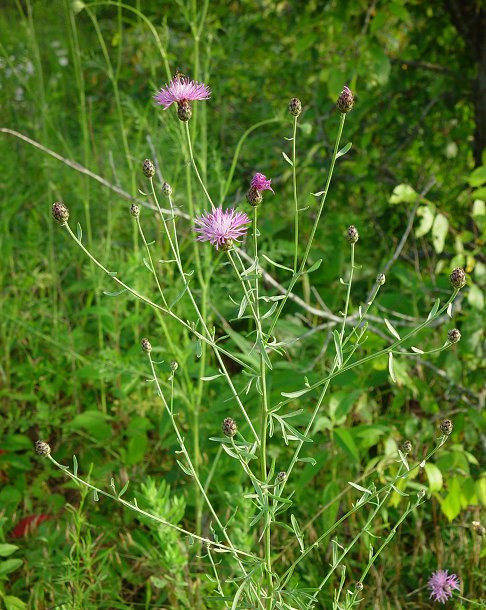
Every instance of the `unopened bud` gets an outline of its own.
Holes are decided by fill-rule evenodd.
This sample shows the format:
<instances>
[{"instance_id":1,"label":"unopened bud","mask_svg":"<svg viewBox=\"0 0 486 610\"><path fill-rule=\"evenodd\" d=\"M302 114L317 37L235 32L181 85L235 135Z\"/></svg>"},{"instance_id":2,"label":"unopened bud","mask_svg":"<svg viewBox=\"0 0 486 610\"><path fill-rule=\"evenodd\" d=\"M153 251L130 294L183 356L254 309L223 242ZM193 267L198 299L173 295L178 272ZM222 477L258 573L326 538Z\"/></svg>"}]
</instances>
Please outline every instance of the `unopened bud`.
<instances>
[{"instance_id":1,"label":"unopened bud","mask_svg":"<svg viewBox=\"0 0 486 610\"><path fill-rule=\"evenodd\" d=\"M172 188L169 183L165 182L164 182L162 186L162 192L164 196L169 197L171 196L172 192Z\"/></svg>"},{"instance_id":2,"label":"unopened bud","mask_svg":"<svg viewBox=\"0 0 486 610\"><path fill-rule=\"evenodd\" d=\"M401 448L401 450L403 454L408 455L412 450L412 444L410 440L406 440L402 443Z\"/></svg>"},{"instance_id":3,"label":"unopened bud","mask_svg":"<svg viewBox=\"0 0 486 610\"><path fill-rule=\"evenodd\" d=\"M132 203L130 207L130 214L135 217L139 217L140 213L140 209L138 205L134 203Z\"/></svg>"},{"instance_id":4,"label":"unopened bud","mask_svg":"<svg viewBox=\"0 0 486 610\"><path fill-rule=\"evenodd\" d=\"M417 496L419 500L420 500L424 498L426 494L426 490L423 488L422 488L418 491Z\"/></svg>"},{"instance_id":5,"label":"unopened bud","mask_svg":"<svg viewBox=\"0 0 486 610\"><path fill-rule=\"evenodd\" d=\"M152 351L152 347L151 344L147 338L143 338L141 341L141 347L144 352L148 354Z\"/></svg>"},{"instance_id":6,"label":"unopened bud","mask_svg":"<svg viewBox=\"0 0 486 610\"><path fill-rule=\"evenodd\" d=\"M363 591L364 586L362 582L359 581L355 583L355 590L359 592Z\"/></svg>"},{"instance_id":7,"label":"unopened bud","mask_svg":"<svg viewBox=\"0 0 486 610\"><path fill-rule=\"evenodd\" d=\"M350 225L347 230L346 237L347 241L351 244L355 244L358 240L359 239L359 235L358 231L354 225Z\"/></svg>"},{"instance_id":8,"label":"unopened bud","mask_svg":"<svg viewBox=\"0 0 486 610\"><path fill-rule=\"evenodd\" d=\"M225 435L225 436L230 437L230 438L235 436L237 432L238 428L236 422L231 418L229 417L224 419L222 426L222 430Z\"/></svg>"},{"instance_id":9,"label":"unopened bud","mask_svg":"<svg viewBox=\"0 0 486 610\"><path fill-rule=\"evenodd\" d=\"M466 283L466 276L465 271L461 268L458 267L454 269L450 275L450 282L452 286L456 289L461 289Z\"/></svg>"},{"instance_id":10,"label":"unopened bud","mask_svg":"<svg viewBox=\"0 0 486 610\"><path fill-rule=\"evenodd\" d=\"M458 343L459 342L461 338L461 334L459 330L455 328L448 331L448 341L452 344Z\"/></svg>"},{"instance_id":11,"label":"unopened bud","mask_svg":"<svg viewBox=\"0 0 486 610\"><path fill-rule=\"evenodd\" d=\"M301 114L302 110L302 104L299 98L293 97L290 101L288 105L288 109L291 115L295 117L297 117Z\"/></svg>"},{"instance_id":12,"label":"unopened bud","mask_svg":"<svg viewBox=\"0 0 486 610\"><path fill-rule=\"evenodd\" d=\"M443 434L447 436L449 436L452 432L453 428L453 424L451 420L447 419L441 421L440 425L440 429Z\"/></svg>"},{"instance_id":13,"label":"unopened bud","mask_svg":"<svg viewBox=\"0 0 486 610\"><path fill-rule=\"evenodd\" d=\"M55 202L52 206L52 215L54 219L62 225L66 224L69 218L69 209L61 202Z\"/></svg>"},{"instance_id":14,"label":"unopened bud","mask_svg":"<svg viewBox=\"0 0 486 610\"><path fill-rule=\"evenodd\" d=\"M386 281L386 277L384 273L379 273L377 276L376 280L376 284L380 286L384 285Z\"/></svg>"},{"instance_id":15,"label":"unopened bud","mask_svg":"<svg viewBox=\"0 0 486 610\"><path fill-rule=\"evenodd\" d=\"M354 97L349 87L345 86L344 87L338 98L337 102L337 106L340 112L344 114L349 113L353 107L354 103Z\"/></svg>"},{"instance_id":16,"label":"unopened bud","mask_svg":"<svg viewBox=\"0 0 486 610\"><path fill-rule=\"evenodd\" d=\"M41 440L37 440L35 444L35 450L37 454L43 457L46 457L50 455L51 451L49 444Z\"/></svg>"},{"instance_id":17,"label":"unopened bud","mask_svg":"<svg viewBox=\"0 0 486 610\"><path fill-rule=\"evenodd\" d=\"M145 160L142 167L144 175L148 178L152 178L155 174L155 167L153 162L149 159L145 159Z\"/></svg>"},{"instance_id":18,"label":"unopened bud","mask_svg":"<svg viewBox=\"0 0 486 610\"><path fill-rule=\"evenodd\" d=\"M229 238L227 238L224 242L220 244L219 248L220 250L225 252L229 251L233 248L233 244L234 244L233 240Z\"/></svg>"},{"instance_id":19,"label":"unopened bud","mask_svg":"<svg viewBox=\"0 0 486 610\"><path fill-rule=\"evenodd\" d=\"M472 526L473 530L477 535L481 537L485 536L486 532L486 528L478 521L472 521Z\"/></svg>"},{"instance_id":20,"label":"unopened bud","mask_svg":"<svg viewBox=\"0 0 486 610\"><path fill-rule=\"evenodd\" d=\"M174 360L170 364L170 368L172 372L175 372L178 368L179 367L178 362Z\"/></svg>"},{"instance_id":21,"label":"unopened bud","mask_svg":"<svg viewBox=\"0 0 486 610\"><path fill-rule=\"evenodd\" d=\"M287 479L287 475L286 471L280 471L277 475L277 481L280 483L282 483L286 481Z\"/></svg>"}]
</instances>

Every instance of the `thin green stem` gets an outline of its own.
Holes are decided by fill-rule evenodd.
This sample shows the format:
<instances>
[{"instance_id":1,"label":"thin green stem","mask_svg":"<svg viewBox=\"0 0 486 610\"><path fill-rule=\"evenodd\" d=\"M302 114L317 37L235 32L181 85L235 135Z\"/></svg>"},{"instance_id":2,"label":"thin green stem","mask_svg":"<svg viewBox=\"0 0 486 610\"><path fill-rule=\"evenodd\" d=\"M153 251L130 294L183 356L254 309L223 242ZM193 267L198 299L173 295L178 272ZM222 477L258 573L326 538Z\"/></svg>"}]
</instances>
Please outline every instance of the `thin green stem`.
<instances>
[{"instance_id":1,"label":"thin green stem","mask_svg":"<svg viewBox=\"0 0 486 610\"><path fill-rule=\"evenodd\" d=\"M297 193L296 164L297 163L296 156L296 143L297 125L298 117L295 115L293 122L292 154L292 178L293 186L294 208L294 274L297 274L298 264L299 229L299 211Z\"/></svg>"},{"instance_id":2,"label":"thin green stem","mask_svg":"<svg viewBox=\"0 0 486 610\"><path fill-rule=\"evenodd\" d=\"M224 551L234 553L254 559L257 561L260 560L252 554L238 549L233 546L228 546L224 544L213 541L207 538L198 536L191 532L169 522L164 519L139 508L135 500L133 504L123 499L118 495L112 494L93 485L82 479L73 473L69 471L69 467L59 464L50 454L48 457L52 463L74 481L83 486L90 489L100 495L107 497L144 516L154 521L177 531L182 534L186 535L191 538L196 538L215 548L219 548Z\"/></svg>"},{"instance_id":3,"label":"thin green stem","mask_svg":"<svg viewBox=\"0 0 486 610\"><path fill-rule=\"evenodd\" d=\"M304 272L307 261L312 245L323 210L329 189L334 169L344 124L346 118L346 114L341 114L339 126L327 179L325 187L322 195L318 212L316 216L302 261L298 272L293 275L284 297L280 302L268 332L268 336L267 341L270 340L271 336L284 307L300 275Z\"/></svg>"},{"instance_id":4,"label":"thin green stem","mask_svg":"<svg viewBox=\"0 0 486 610\"><path fill-rule=\"evenodd\" d=\"M199 173L195 160L192 147L191 136L188 121L185 122L185 127L187 139L189 153L191 162L192 165L198 180L210 204L212 209L216 209L215 208L214 204Z\"/></svg>"}]
</instances>

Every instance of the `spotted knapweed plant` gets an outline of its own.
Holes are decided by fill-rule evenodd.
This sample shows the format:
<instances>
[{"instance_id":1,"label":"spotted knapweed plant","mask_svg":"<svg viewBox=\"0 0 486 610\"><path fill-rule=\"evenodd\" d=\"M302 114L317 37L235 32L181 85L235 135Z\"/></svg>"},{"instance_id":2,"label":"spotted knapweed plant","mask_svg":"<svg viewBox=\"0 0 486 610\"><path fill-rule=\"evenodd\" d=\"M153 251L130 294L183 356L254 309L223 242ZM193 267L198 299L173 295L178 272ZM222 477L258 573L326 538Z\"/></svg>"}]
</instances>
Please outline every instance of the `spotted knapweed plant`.
<instances>
[{"instance_id":1,"label":"spotted knapweed plant","mask_svg":"<svg viewBox=\"0 0 486 610\"><path fill-rule=\"evenodd\" d=\"M199 343L199 357L209 358L211 353L219 373L194 381L198 386L198 406L207 385L216 377L225 381L230 393L227 417L215 427L212 438L219 455L226 453L247 477L247 487L241 497L247 535L235 543L234 518L238 505L228 507L232 516L224 518L214 505L214 467L206 481L202 477L197 408L190 428L183 429L175 388L180 370L177 362L171 362L167 377L161 380L162 364L153 358L152 344L160 341L156 332L141 341L153 385L177 438L178 449L173 459L194 486L196 517L193 531L139 506L136 498L113 480L108 491L80 477L76 456L71 468L56 462L47 443L39 440L35 448L75 482L92 490L96 500L103 496L178 534L179 538L211 567L212 594L200 603L205 607L305 610L318 607L326 587L334 586L333 610L359 606L366 576L407 516L426 501L426 488L417 483L415 497L404 492L401 483L425 464L446 441L452 430L451 420L442 420L435 445L419 463L408 463L412 447L410 440L402 443L385 484L349 482L356 499L350 508L310 542L296 515L292 487L302 465L314 465L312 431L336 377L379 358L387 358L390 378L395 381L395 358L422 358L450 347L461 339L458 329L451 329L442 347L426 352L410 345L410 339L442 317L452 316L453 301L466 282L464 270L457 268L450 274L451 294L443 305L438 298L429 314L401 335L388 319L383 321L392 339L386 348L362 356L362 347L367 338L367 317L387 278L381 271L363 305L350 312L354 275L360 271L354 260L360 238L356 226L348 226L345 236L349 244L350 264L344 284L343 310L331 316L334 325L329 350L333 352L326 373L311 384L305 377L300 387L290 388L273 401L270 389L274 365L286 356L288 343L279 336L278 324L299 280L319 270L320 261L309 263L312 246L321 220L337 160L349 151L351 144L340 147L344 126L355 100L350 89L345 86L337 101L340 121L324 188L316 194L318 202L309 236L302 245L300 219L303 213L297 196L297 125L303 108L299 99L293 98L287 107L292 120L291 156L283 155L292 168L294 249L288 266L273 262L260 247L259 215L265 213L264 197L271 199L279 188L261 172L256 173L245 188L248 214L218 200L216 205L198 167L189 126L193 102L204 103L210 96L209 87L178 74L155 95L155 101L167 110L175 103L185 152L206 199L189 216L195 251L189 263L183 256L178 240L184 216L174 202L172 189L168 182L156 183L156 165L148 158L143 164L143 172L151 188L141 206L134 202L130 209L145 248L145 263L154 279L155 298L148 287L142 292L129 285L84 246L80 229L75 235L69 223L69 210L62 201L52 205L53 216L88 258L108 276L108 280L157 312L162 320L171 318ZM203 248L210 249L212 271L236 281L240 291L235 307L235 320L248 319L250 325L242 334L252 347L242 359L209 320L207 307L200 300L208 295L207 277L200 271ZM371 537L375 521L394 492L408 498L399 519L378 540L379 547L369 549L369 557L358 578L349 583L344 565L357 542ZM154 209L171 257L162 263L173 266L183 290L172 303L154 260L154 246L147 241L142 225L141 209ZM323 551L329 554L328 570L311 584L304 577L306 564ZM276 266L289 273L288 285L281 290L268 295L268 285L281 287L277 282L262 284L272 277L263 267ZM278 464L268 446L269 438L290 448L288 463ZM356 526L353 516L359 511L363 522L344 543L339 540L340 528L347 519ZM284 564L274 545L283 532L297 543L289 546ZM191 320L177 314L177 302L184 297L193 315ZM246 383L241 388L231 372L235 366L243 372ZM303 397L314 398L312 410L301 408ZM437 594L440 585L431 581ZM168 202L162 206L160 195Z\"/></svg>"}]
</instances>

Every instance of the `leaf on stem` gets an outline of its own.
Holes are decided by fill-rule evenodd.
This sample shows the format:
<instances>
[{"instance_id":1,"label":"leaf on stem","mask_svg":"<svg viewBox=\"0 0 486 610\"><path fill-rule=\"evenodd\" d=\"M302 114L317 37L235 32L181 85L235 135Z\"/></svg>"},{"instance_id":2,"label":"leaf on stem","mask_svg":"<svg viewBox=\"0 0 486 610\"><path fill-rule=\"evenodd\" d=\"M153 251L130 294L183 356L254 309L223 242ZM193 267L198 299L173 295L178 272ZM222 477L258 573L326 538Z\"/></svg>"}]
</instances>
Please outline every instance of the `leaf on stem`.
<instances>
[{"instance_id":1,"label":"leaf on stem","mask_svg":"<svg viewBox=\"0 0 486 610\"><path fill-rule=\"evenodd\" d=\"M417 348L413 346L412 345L411 349L414 353L421 354L425 353L424 352L424 351L419 348Z\"/></svg>"},{"instance_id":2,"label":"leaf on stem","mask_svg":"<svg viewBox=\"0 0 486 610\"><path fill-rule=\"evenodd\" d=\"M191 470L181 462L178 460L176 460L176 461L179 466L183 471L185 474L191 477L193 477L193 474Z\"/></svg>"},{"instance_id":3,"label":"leaf on stem","mask_svg":"<svg viewBox=\"0 0 486 610\"><path fill-rule=\"evenodd\" d=\"M390 376L393 382L396 383L396 377L394 372L393 363L393 354L391 351L389 352L388 365Z\"/></svg>"},{"instance_id":4,"label":"leaf on stem","mask_svg":"<svg viewBox=\"0 0 486 610\"><path fill-rule=\"evenodd\" d=\"M292 161L285 152L282 152L282 154L284 158L287 162L288 163L292 166L293 166L293 162Z\"/></svg>"},{"instance_id":5,"label":"leaf on stem","mask_svg":"<svg viewBox=\"0 0 486 610\"><path fill-rule=\"evenodd\" d=\"M304 552L304 546L303 537L299 526L297 520L293 514L292 513L290 517L291 521L293 530L296 537L298 541L301 551L302 552Z\"/></svg>"},{"instance_id":6,"label":"leaf on stem","mask_svg":"<svg viewBox=\"0 0 486 610\"><path fill-rule=\"evenodd\" d=\"M447 313L450 318L452 318L452 314L453 304L452 302L448 305L447 309Z\"/></svg>"},{"instance_id":7,"label":"leaf on stem","mask_svg":"<svg viewBox=\"0 0 486 610\"><path fill-rule=\"evenodd\" d=\"M264 254L262 254L263 258L267 260L268 262L274 266L288 271L292 273L293 273L293 269L290 268L284 265L278 263L274 261Z\"/></svg>"},{"instance_id":8,"label":"leaf on stem","mask_svg":"<svg viewBox=\"0 0 486 610\"><path fill-rule=\"evenodd\" d=\"M336 155L336 159L344 155L351 149L352 145L352 143L350 142L347 144L340 150L338 152Z\"/></svg>"},{"instance_id":9,"label":"leaf on stem","mask_svg":"<svg viewBox=\"0 0 486 610\"><path fill-rule=\"evenodd\" d=\"M120 491L118 495L118 499L119 497L120 499L127 490L129 485L129 480L127 480L127 481Z\"/></svg>"},{"instance_id":10,"label":"leaf on stem","mask_svg":"<svg viewBox=\"0 0 486 610\"><path fill-rule=\"evenodd\" d=\"M82 237L83 235L82 228L79 222L77 224L77 238L80 243L82 242Z\"/></svg>"},{"instance_id":11,"label":"leaf on stem","mask_svg":"<svg viewBox=\"0 0 486 610\"><path fill-rule=\"evenodd\" d=\"M97 492L96 488L94 491L93 489L93 500L96 502L100 501L99 500L98 490Z\"/></svg>"},{"instance_id":12,"label":"leaf on stem","mask_svg":"<svg viewBox=\"0 0 486 610\"><path fill-rule=\"evenodd\" d=\"M78 462L76 456L77 455L73 455L73 472L74 476L77 476L78 472Z\"/></svg>"},{"instance_id":13,"label":"leaf on stem","mask_svg":"<svg viewBox=\"0 0 486 610\"><path fill-rule=\"evenodd\" d=\"M390 322L385 317L384 319L385 325L386 325L389 331L393 336L399 340L401 340L401 338L399 334Z\"/></svg>"},{"instance_id":14,"label":"leaf on stem","mask_svg":"<svg viewBox=\"0 0 486 610\"><path fill-rule=\"evenodd\" d=\"M428 321L434 317L436 315L440 305L440 300L441 299L437 298L429 314L428 313L427 321Z\"/></svg>"},{"instance_id":15,"label":"leaf on stem","mask_svg":"<svg viewBox=\"0 0 486 610\"><path fill-rule=\"evenodd\" d=\"M306 394L309 390L306 388L292 392L281 392L281 395L287 398L296 398Z\"/></svg>"},{"instance_id":16,"label":"leaf on stem","mask_svg":"<svg viewBox=\"0 0 486 610\"><path fill-rule=\"evenodd\" d=\"M143 258L143 260L144 264L151 273L155 273L154 269L153 269L151 264L150 263L147 259Z\"/></svg>"},{"instance_id":17,"label":"leaf on stem","mask_svg":"<svg viewBox=\"0 0 486 610\"><path fill-rule=\"evenodd\" d=\"M333 335L336 352L336 354L338 362L338 368L341 368L343 363L343 357L342 348L341 337L339 332L337 329L333 331Z\"/></svg>"},{"instance_id":18,"label":"leaf on stem","mask_svg":"<svg viewBox=\"0 0 486 610\"><path fill-rule=\"evenodd\" d=\"M104 294L107 296L114 297L118 296L123 293L126 292L127 289L126 288L122 288L121 290L111 292L107 291L103 291L103 295Z\"/></svg>"},{"instance_id":19,"label":"leaf on stem","mask_svg":"<svg viewBox=\"0 0 486 610\"><path fill-rule=\"evenodd\" d=\"M303 458L298 458L297 460L298 462L309 463L313 466L314 466L318 463L317 462L314 458L310 457L305 457Z\"/></svg>"},{"instance_id":20,"label":"leaf on stem","mask_svg":"<svg viewBox=\"0 0 486 610\"><path fill-rule=\"evenodd\" d=\"M318 259L310 268L306 270L306 273L311 273L319 268L321 264L323 259Z\"/></svg>"}]
</instances>

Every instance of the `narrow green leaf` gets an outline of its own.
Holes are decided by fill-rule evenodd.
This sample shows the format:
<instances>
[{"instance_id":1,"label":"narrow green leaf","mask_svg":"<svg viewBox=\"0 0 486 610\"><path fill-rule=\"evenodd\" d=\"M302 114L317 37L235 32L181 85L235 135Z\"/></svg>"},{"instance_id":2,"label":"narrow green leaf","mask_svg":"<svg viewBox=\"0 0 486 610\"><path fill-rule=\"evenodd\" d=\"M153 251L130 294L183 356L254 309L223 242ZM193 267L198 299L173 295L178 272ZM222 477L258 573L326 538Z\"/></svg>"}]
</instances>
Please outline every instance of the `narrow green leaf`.
<instances>
[{"instance_id":1,"label":"narrow green leaf","mask_svg":"<svg viewBox=\"0 0 486 610\"><path fill-rule=\"evenodd\" d=\"M429 314L428 313L427 321L428 321L434 317L436 315L440 305L440 300L441 299L437 298Z\"/></svg>"},{"instance_id":2,"label":"narrow green leaf","mask_svg":"<svg viewBox=\"0 0 486 610\"><path fill-rule=\"evenodd\" d=\"M274 266L288 271L292 273L293 273L293 269L290 268L284 265L278 263L274 261L264 254L262 254L263 258L265 258L268 262Z\"/></svg>"},{"instance_id":3,"label":"narrow green leaf","mask_svg":"<svg viewBox=\"0 0 486 610\"><path fill-rule=\"evenodd\" d=\"M393 353L389 351L388 365L390 376L393 382L396 383L396 377L394 372L393 363Z\"/></svg>"},{"instance_id":4,"label":"narrow green leaf","mask_svg":"<svg viewBox=\"0 0 486 610\"><path fill-rule=\"evenodd\" d=\"M77 238L80 243L82 242L83 232L82 233L82 228L79 222L77 224Z\"/></svg>"},{"instance_id":5,"label":"narrow green leaf","mask_svg":"<svg viewBox=\"0 0 486 610\"><path fill-rule=\"evenodd\" d=\"M121 290L111 292L107 291L103 291L103 295L104 294L107 296L114 297L118 296L123 293L126 292L127 289L126 288L122 288Z\"/></svg>"},{"instance_id":6,"label":"narrow green leaf","mask_svg":"<svg viewBox=\"0 0 486 610\"><path fill-rule=\"evenodd\" d=\"M385 325L386 325L390 333L394 336L399 340L401 339L400 335L399 334L390 322L385 317L384 319Z\"/></svg>"},{"instance_id":7,"label":"narrow green leaf","mask_svg":"<svg viewBox=\"0 0 486 610\"><path fill-rule=\"evenodd\" d=\"M314 458L309 457L305 457L303 458L298 458L297 461L305 463L309 463L313 466L314 466L318 463L317 462Z\"/></svg>"},{"instance_id":8,"label":"narrow green leaf","mask_svg":"<svg viewBox=\"0 0 486 610\"><path fill-rule=\"evenodd\" d=\"M74 476L77 476L78 472L78 462L76 456L77 455L73 455L73 472Z\"/></svg>"},{"instance_id":9,"label":"narrow green leaf","mask_svg":"<svg viewBox=\"0 0 486 610\"><path fill-rule=\"evenodd\" d=\"M311 273L316 270L320 267L323 259L318 259L310 268L306 270L306 273Z\"/></svg>"},{"instance_id":10,"label":"narrow green leaf","mask_svg":"<svg viewBox=\"0 0 486 610\"><path fill-rule=\"evenodd\" d=\"M344 155L351 149L352 145L352 143L350 142L347 144L340 150L339 151L336 156L336 159Z\"/></svg>"},{"instance_id":11,"label":"narrow green leaf","mask_svg":"<svg viewBox=\"0 0 486 610\"><path fill-rule=\"evenodd\" d=\"M337 329L333 331L333 335L336 352L336 354L338 362L338 368L341 368L343 363L343 359L342 348L341 339L339 331Z\"/></svg>"},{"instance_id":12,"label":"narrow green leaf","mask_svg":"<svg viewBox=\"0 0 486 610\"><path fill-rule=\"evenodd\" d=\"M293 166L293 162L292 161L287 155L285 152L282 152L282 154L284 158L287 162L288 163L292 166Z\"/></svg>"},{"instance_id":13,"label":"narrow green leaf","mask_svg":"<svg viewBox=\"0 0 486 610\"><path fill-rule=\"evenodd\" d=\"M120 491L118 495L118 498L121 498L126 491L127 491L129 484L130 481L128 479L127 481Z\"/></svg>"},{"instance_id":14,"label":"narrow green leaf","mask_svg":"<svg viewBox=\"0 0 486 610\"><path fill-rule=\"evenodd\" d=\"M94 491L93 489L93 500L96 502L100 501L99 500L98 490L97 492L96 488Z\"/></svg>"},{"instance_id":15,"label":"narrow green leaf","mask_svg":"<svg viewBox=\"0 0 486 610\"><path fill-rule=\"evenodd\" d=\"M191 477L193 477L193 473L183 464L178 460L176 460L179 466L183 471L185 474Z\"/></svg>"}]
</instances>

